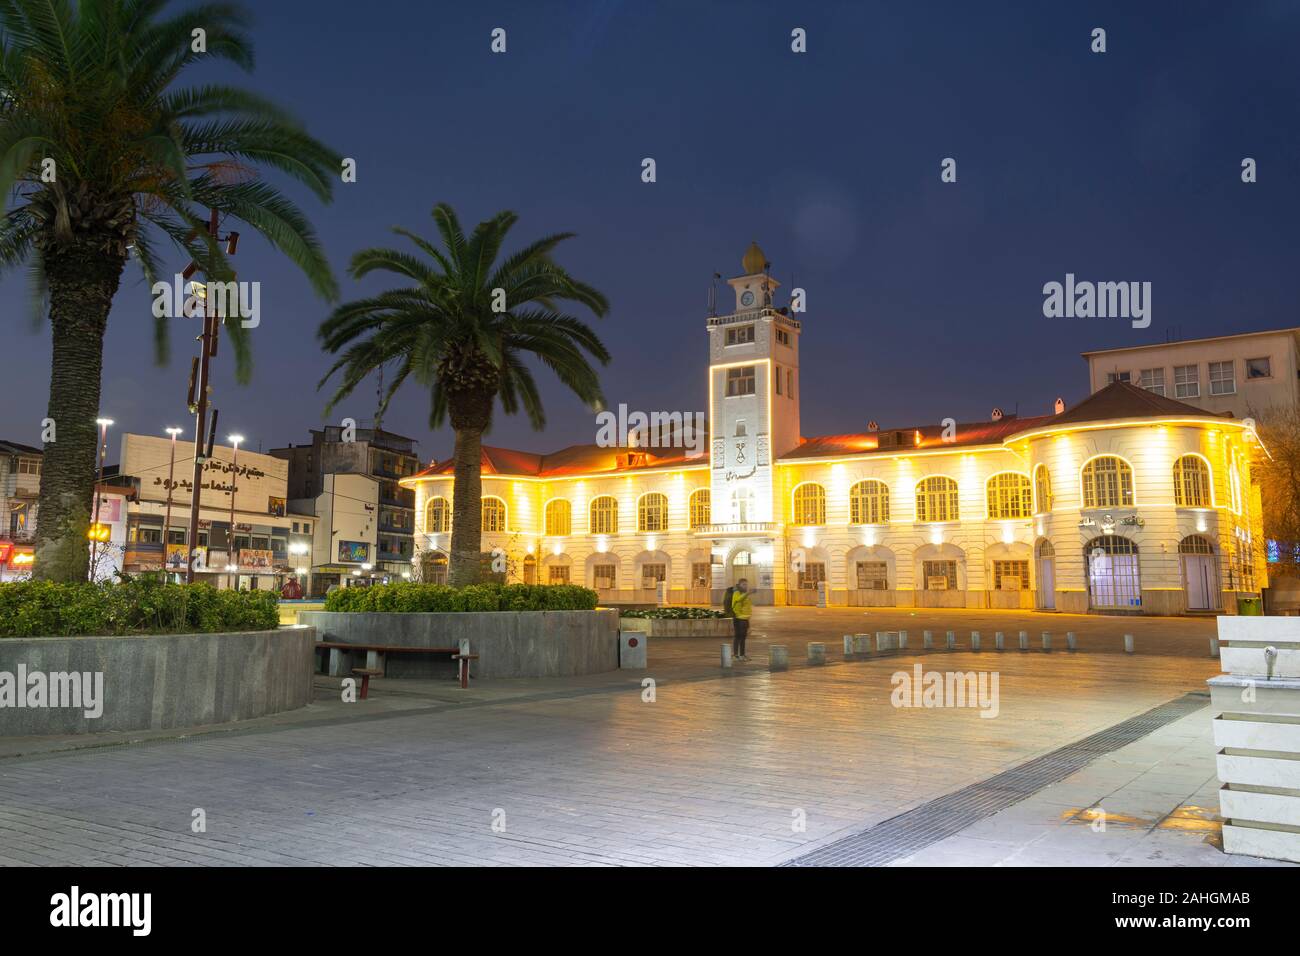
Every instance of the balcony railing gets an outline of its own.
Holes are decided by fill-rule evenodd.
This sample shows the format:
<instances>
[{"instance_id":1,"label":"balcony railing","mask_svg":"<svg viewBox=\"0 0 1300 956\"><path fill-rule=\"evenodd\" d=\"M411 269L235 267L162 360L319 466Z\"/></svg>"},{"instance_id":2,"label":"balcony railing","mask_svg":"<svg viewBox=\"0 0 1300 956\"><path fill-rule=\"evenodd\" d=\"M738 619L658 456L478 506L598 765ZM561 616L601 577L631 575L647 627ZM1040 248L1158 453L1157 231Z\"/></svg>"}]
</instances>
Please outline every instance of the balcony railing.
<instances>
[{"instance_id":1,"label":"balcony railing","mask_svg":"<svg viewBox=\"0 0 1300 956\"><path fill-rule=\"evenodd\" d=\"M695 529L695 534L706 536L715 535L758 534L770 535L777 531L778 525L774 522L733 522L704 525Z\"/></svg>"}]
</instances>

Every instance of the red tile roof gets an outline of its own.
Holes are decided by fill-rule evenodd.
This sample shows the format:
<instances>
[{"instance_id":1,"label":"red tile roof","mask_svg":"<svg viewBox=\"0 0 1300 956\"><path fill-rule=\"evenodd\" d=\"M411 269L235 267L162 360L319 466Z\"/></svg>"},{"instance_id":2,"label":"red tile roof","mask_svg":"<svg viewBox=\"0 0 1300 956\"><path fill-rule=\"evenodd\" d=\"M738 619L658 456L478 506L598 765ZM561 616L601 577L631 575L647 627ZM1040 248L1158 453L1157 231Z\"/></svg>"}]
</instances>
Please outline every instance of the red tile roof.
<instances>
[{"instance_id":1,"label":"red tile roof","mask_svg":"<svg viewBox=\"0 0 1300 956\"><path fill-rule=\"evenodd\" d=\"M1130 384L1117 381L1096 392L1060 414L1050 417L1052 426L1141 418L1189 417L1202 418L1231 418L1231 415L1219 415Z\"/></svg>"},{"instance_id":2,"label":"red tile roof","mask_svg":"<svg viewBox=\"0 0 1300 956\"><path fill-rule=\"evenodd\" d=\"M955 448L985 445L1001 445L1005 439L1016 432L1044 424L1055 416L1040 416L1025 418L1007 416L998 421L956 424L951 442L943 441L944 426L940 424L881 429L874 433L823 436L806 438L794 449L780 456L779 461L792 461L876 453L895 454L939 448Z\"/></svg>"}]
</instances>

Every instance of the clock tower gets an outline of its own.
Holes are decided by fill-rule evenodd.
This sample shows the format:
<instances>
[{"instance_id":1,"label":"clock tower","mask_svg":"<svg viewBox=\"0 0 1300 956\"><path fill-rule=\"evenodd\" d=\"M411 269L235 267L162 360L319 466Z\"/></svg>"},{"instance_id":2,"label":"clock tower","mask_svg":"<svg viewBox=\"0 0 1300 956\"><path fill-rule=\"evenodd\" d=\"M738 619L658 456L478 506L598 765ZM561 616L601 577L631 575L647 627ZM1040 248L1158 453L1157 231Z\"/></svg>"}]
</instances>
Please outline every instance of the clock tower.
<instances>
[{"instance_id":1,"label":"clock tower","mask_svg":"<svg viewBox=\"0 0 1300 956\"><path fill-rule=\"evenodd\" d=\"M781 534L786 509L776 497L779 492L774 472L776 458L800 444L799 388L799 339L802 323L776 304L777 281L770 276L770 265L758 244L752 242L742 259L743 274L727 280L737 296L734 313L708 318L711 444L711 519L715 529L714 564L723 564L723 578L728 586L741 577L747 577L759 602L770 603L775 589L783 588Z\"/></svg>"}]
</instances>

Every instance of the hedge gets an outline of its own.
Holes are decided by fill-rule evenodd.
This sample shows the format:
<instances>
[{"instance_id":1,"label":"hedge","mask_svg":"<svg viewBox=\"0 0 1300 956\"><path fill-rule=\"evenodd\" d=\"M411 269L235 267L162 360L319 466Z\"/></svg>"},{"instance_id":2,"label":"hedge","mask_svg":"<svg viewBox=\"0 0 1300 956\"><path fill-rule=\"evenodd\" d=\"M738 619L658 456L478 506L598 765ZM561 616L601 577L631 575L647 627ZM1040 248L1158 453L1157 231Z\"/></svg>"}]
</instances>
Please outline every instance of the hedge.
<instances>
[{"instance_id":1,"label":"hedge","mask_svg":"<svg viewBox=\"0 0 1300 956\"><path fill-rule=\"evenodd\" d=\"M402 582L393 584L343 588L332 592L326 597L325 610L331 612L380 612L403 613L526 611L547 610L591 610L596 608L598 596L594 590L574 585L480 584L460 587Z\"/></svg>"},{"instance_id":2,"label":"hedge","mask_svg":"<svg viewBox=\"0 0 1300 956\"><path fill-rule=\"evenodd\" d=\"M29 581L0 584L0 638L39 636L90 636L269 630L279 626L278 595L272 591L243 591L219 590L207 584L182 585L161 583L155 579L135 579L120 583L64 583Z\"/></svg>"},{"instance_id":3,"label":"hedge","mask_svg":"<svg viewBox=\"0 0 1300 956\"><path fill-rule=\"evenodd\" d=\"M621 611L620 616L627 618L671 619L711 619L724 617L722 611L710 608L695 607L669 606L644 609L632 609Z\"/></svg>"}]
</instances>

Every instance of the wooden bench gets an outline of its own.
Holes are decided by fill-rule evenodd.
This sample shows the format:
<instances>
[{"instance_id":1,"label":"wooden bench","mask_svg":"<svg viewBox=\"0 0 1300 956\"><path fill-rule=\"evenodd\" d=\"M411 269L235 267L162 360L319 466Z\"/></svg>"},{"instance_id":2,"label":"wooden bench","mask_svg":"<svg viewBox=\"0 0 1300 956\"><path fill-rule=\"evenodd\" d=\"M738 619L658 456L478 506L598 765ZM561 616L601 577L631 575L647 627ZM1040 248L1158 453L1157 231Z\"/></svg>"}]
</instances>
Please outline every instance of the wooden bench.
<instances>
[{"instance_id":1,"label":"wooden bench","mask_svg":"<svg viewBox=\"0 0 1300 956\"><path fill-rule=\"evenodd\" d=\"M370 679L373 676L381 676L383 672L377 669L363 668L352 668L352 673L361 677L361 685L358 699L363 700L367 699Z\"/></svg>"},{"instance_id":2,"label":"wooden bench","mask_svg":"<svg viewBox=\"0 0 1300 956\"><path fill-rule=\"evenodd\" d=\"M338 677L343 665L341 659L335 664L334 654L348 652L366 652L367 658L365 670L374 672L373 676L382 676L383 671L381 655L394 654L438 655L447 656L458 662L459 676L462 687L468 687L468 660L477 659L478 655L468 655L467 660L460 660L460 647L418 647L319 641L314 645L318 651L328 651L332 657L326 672ZM368 677L363 677L363 684L368 685ZM360 672L361 668L351 668L354 673Z\"/></svg>"}]
</instances>

